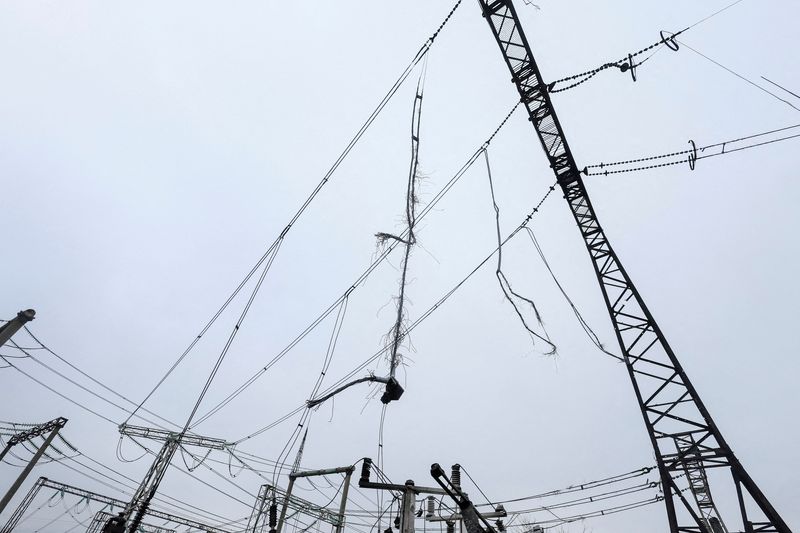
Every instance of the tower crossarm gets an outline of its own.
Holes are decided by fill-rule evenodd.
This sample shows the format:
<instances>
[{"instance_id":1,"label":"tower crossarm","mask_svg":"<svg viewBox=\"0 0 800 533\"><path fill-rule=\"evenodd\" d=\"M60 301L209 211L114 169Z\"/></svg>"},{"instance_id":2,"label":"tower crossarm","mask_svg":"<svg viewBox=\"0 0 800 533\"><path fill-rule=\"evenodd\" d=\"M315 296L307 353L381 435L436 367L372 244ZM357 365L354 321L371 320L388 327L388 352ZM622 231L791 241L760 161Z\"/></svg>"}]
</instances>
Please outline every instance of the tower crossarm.
<instances>
[{"instance_id":1,"label":"tower crossarm","mask_svg":"<svg viewBox=\"0 0 800 533\"><path fill-rule=\"evenodd\" d=\"M86 532L87 533L101 533L103 526L115 515L101 510L96 513L95 514ZM139 530L142 533L177 533L175 529L173 529L157 526L150 524L142 523Z\"/></svg>"},{"instance_id":2,"label":"tower crossarm","mask_svg":"<svg viewBox=\"0 0 800 533\"><path fill-rule=\"evenodd\" d=\"M671 533L709 529L699 508L686 498L678 483L678 472L684 473L686 464L694 464L693 469L717 466L729 468L732 475L744 530L748 533L756 531L757 522L748 517L747 503L753 502L763 522L781 533L789 533L790 529L737 459L724 439L698 394L608 240L600 224L567 141L529 43L524 33L512 0L477 0L500 48L515 85L581 233L592 262L657 460ZM692 433L695 445L694 451L678 449L674 436ZM681 512L676 512L676 503Z\"/></svg>"},{"instance_id":3,"label":"tower crossarm","mask_svg":"<svg viewBox=\"0 0 800 533\"><path fill-rule=\"evenodd\" d=\"M8 446L13 446L30 440L34 438L45 434L57 428L63 428L67 422L67 418L60 417L55 419L20 432L12 436L8 441Z\"/></svg>"},{"instance_id":4,"label":"tower crossarm","mask_svg":"<svg viewBox=\"0 0 800 533\"><path fill-rule=\"evenodd\" d=\"M165 442L168 440L180 437L181 444L219 450L226 449L230 444L226 441L222 439L201 436L189 433L180 434L180 433L162 429L145 427L126 424L122 424L119 428L119 432L123 435Z\"/></svg>"},{"instance_id":5,"label":"tower crossarm","mask_svg":"<svg viewBox=\"0 0 800 533\"><path fill-rule=\"evenodd\" d=\"M299 497L293 495L289 495L288 504L288 508L317 519L335 526L339 525L340 521L338 513L334 510L323 507ZM265 484L264 487L274 491L274 493L279 500L286 499L286 491L276 487L271 487Z\"/></svg>"}]
</instances>

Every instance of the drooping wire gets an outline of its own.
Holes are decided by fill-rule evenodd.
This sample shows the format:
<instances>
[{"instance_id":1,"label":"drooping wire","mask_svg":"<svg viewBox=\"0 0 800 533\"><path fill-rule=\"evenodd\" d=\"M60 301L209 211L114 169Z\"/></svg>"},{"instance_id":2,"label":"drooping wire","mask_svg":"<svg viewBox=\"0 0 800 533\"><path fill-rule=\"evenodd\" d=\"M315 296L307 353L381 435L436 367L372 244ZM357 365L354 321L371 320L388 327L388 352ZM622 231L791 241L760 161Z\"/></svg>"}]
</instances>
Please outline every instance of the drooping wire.
<instances>
[{"instance_id":1,"label":"drooping wire","mask_svg":"<svg viewBox=\"0 0 800 533\"><path fill-rule=\"evenodd\" d=\"M791 91L783 86L769 79L762 75L761 78L773 85L788 93L796 98L800 99L800 95L792 91Z\"/></svg>"},{"instance_id":2,"label":"drooping wire","mask_svg":"<svg viewBox=\"0 0 800 533\"><path fill-rule=\"evenodd\" d=\"M495 275L498 280L500 287L506 299L512 306L523 326L532 337L532 339L539 339L551 347L544 355L552 355L556 354L557 349L556 345L552 342L546 330L540 313L536 305L533 300L514 291L510 283L507 279L502 269L502 252L503 244L500 225L500 210L496 200L490 162L488 154L488 147L482 151L485 159L492 202L495 214L495 222L497 242L497 262ZM514 297L528 304L532 309L543 334L537 333L527 322Z\"/></svg>"},{"instance_id":3,"label":"drooping wire","mask_svg":"<svg viewBox=\"0 0 800 533\"><path fill-rule=\"evenodd\" d=\"M578 506L621 497L657 488L659 484L657 481L653 481L602 493L583 497L563 502L554 503L546 506L542 505L538 507L510 511L514 513L529 513L551 509L560 509Z\"/></svg>"},{"instance_id":4,"label":"drooping wire","mask_svg":"<svg viewBox=\"0 0 800 533\"><path fill-rule=\"evenodd\" d=\"M394 379L397 366L400 362L400 356L398 352L402 338L407 338L406 334L401 336L405 315L407 277L410 257L412 249L416 243L416 236L414 232L414 227L416 223L416 208L418 201L416 191L416 185L418 178L420 131L425 77L427 62L425 60L417 85L412 113L411 138L411 160L407 184L405 214L406 212L406 225L405 238L382 232L377 235L384 242L388 239L399 241L404 245L404 254L401 267L401 275L395 322L391 330L390 377Z\"/></svg>"},{"instance_id":5,"label":"drooping wire","mask_svg":"<svg viewBox=\"0 0 800 533\"><path fill-rule=\"evenodd\" d=\"M586 321L559 281L546 258L542 249L533 231L529 226L524 228L542 261L562 295L565 299L572 310L584 332L593 344L603 353L619 361L623 361L622 358L608 351L601 342L596 334Z\"/></svg>"},{"instance_id":6,"label":"drooping wire","mask_svg":"<svg viewBox=\"0 0 800 533\"><path fill-rule=\"evenodd\" d=\"M383 404L381 410L378 435L376 463L377 467L376 472L382 473L384 465L384 427L387 408L387 404ZM383 500L384 490L378 490L376 495L377 497L377 508L379 509L383 508ZM378 531L381 531L381 515L378 516Z\"/></svg>"},{"instance_id":7,"label":"drooping wire","mask_svg":"<svg viewBox=\"0 0 800 533\"><path fill-rule=\"evenodd\" d=\"M429 317L437 310L487 263L497 252L497 247L491 252L461 280L432 305L419 317L406 328L406 335L412 331ZM322 395L332 391L337 387L346 382L376 361L387 352L388 346L379 350L337 381L321 392ZM526 226L539 211L544 203L556 189L556 184L549 186L547 191L537 204L516 229L503 240L503 245L513 238ZM305 402L299 406L271 423L242 438L236 442L241 442L261 434L273 428L307 408Z\"/></svg>"},{"instance_id":8,"label":"drooping wire","mask_svg":"<svg viewBox=\"0 0 800 533\"><path fill-rule=\"evenodd\" d=\"M27 351L27 349L21 347L13 340L9 340L10 345L17 349L25 354L25 358L30 359L46 369L60 377L68 382L98 399L105 402L118 409L133 416L135 412L130 409L116 403L81 384L56 369L45 363L35 356ZM139 418L153 425L162 429L167 429L162 425L139 415L135 415Z\"/></svg>"},{"instance_id":9,"label":"drooping wire","mask_svg":"<svg viewBox=\"0 0 800 533\"><path fill-rule=\"evenodd\" d=\"M635 71L639 67L652 57L652 54L641 61L637 63L633 60L646 52L666 46L676 51L678 47L672 47L676 37L689 29L689 26L670 36L662 35L661 39L619 60L608 62L596 68L577 74L565 77L554 81L548 84L547 88L549 93L559 93L572 89L585 83L601 72L610 68L617 68L622 72L630 72L636 82ZM559 84L563 84L569 83L563 87L555 88Z\"/></svg>"},{"instance_id":10,"label":"drooping wire","mask_svg":"<svg viewBox=\"0 0 800 533\"><path fill-rule=\"evenodd\" d=\"M308 429L308 424L311 414L311 409L305 409L302 414L300 420L280 454L273 470L273 478L272 480L273 486L276 482L277 478L282 472L290 453L300 434L301 430L305 427L305 433L302 439L295 462L292 468L299 468L299 463L306 440ZM348 299L347 297L341 302L330 338L320 374L312 389L310 397L314 397L317 393L322 385L326 374L333 358L338 340L341 332L346 314ZM234 445L239 444L243 439L239 439Z\"/></svg>"},{"instance_id":11,"label":"drooping wire","mask_svg":"<svg viewBox=\"0 0 800 533\"><path fill-rule=\"evenodd\" d=\"M410 62L402 72L337 158L314 189L300 206L279 235L226 300L178 358L152 389L138 405L134 413L148 400L191 351L210 328L264 263L278 248L290 230L303 214L377 118L417 65L427 54L435 40L462 1L458 0L435 32L423 43Z\"/></svg>"},{"instance_id":12,"label":"drooping wire","mask_svg":"<svg viewBox=\"0 0 800 533\"><path fill-rule=\"evenodd\" d=\"M400 241L390 241L381 253L363 273L347 288L343 294L315 319L283 349L266 364L228 395L219 403L195 421L194 427L205 421L226 406L265 374L268 370L285 356L336 309L343 299L348 297L356 288L364 283L368 277L390 254L393 249L398 245ZM418 222L431 212L434 208L475 163L481 155L483 148L489 145L519 107L521 102L517 102L506 115L488 138L468 159L425 207L416 218ZM290 414L272 424L279 423L301 411L305 406L298 408ZM264 432L275 425L265 426ZM405 233L401 235L405 238Z\"/></svg>"},{"instance_id":13,"label":"drooping wire","mask_svg":"<svg viewBox=\"0 0 800 533\"><path fill-rule=\"evenodd\" d=\"M267 275L280 248L280 242L274 252L265 265L251 293L249 298L240 315L205 383L187 420L183 427L182 434L186 433L190 427L192 421L200 405L216 375L230 348L260 289Z\"/></svg>"}]
</instances>

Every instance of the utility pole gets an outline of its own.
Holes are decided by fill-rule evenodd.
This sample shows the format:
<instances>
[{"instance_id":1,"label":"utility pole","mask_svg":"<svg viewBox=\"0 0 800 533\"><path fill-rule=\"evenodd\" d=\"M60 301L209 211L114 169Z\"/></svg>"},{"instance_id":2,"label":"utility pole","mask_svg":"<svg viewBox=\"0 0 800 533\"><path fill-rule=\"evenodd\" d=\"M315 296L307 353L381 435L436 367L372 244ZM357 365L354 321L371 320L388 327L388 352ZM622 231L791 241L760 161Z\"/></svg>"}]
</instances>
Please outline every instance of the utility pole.
<instances>
[{"instance_id":1,"label":"utility pole","mask_svg":"<svg viewBox=\"0 0 800 533\"><path fill-rule=\"evenodd\" d=\"M730 524L740 520L745 533L764 532L791 533L790 528L747 472L725 440L668 342L602 229L560 122L555 112L550 96L520 22L512 0L477 0L499 47L517 90L583 238L591 259L657 461L670 533L706 533L724 526L715 506L702 506L685 498L683 483L678 478L687 472L699 473L702 469L706 492L710 494L705 473L709 469L724 469L730 473L738 501L731 501L725 509L738 507L739 517L724 521ZM715 482L724 483L722 475L715 477ZM726 494L734 493L728 485ZM693 444L687 446L680 445L689 441Z\"/></svg>"},{"instance_id":2,"label":"utility pole","mask_svg":"<svg viewBox=\"0 0 800 533\"><path fill-rule=\"evenodd\" d=\"M35 317L36 312L32 309L18 312L16 317L10 321L0 326L0 349L4 344L28 322L32 321Z\"/></svg>"},{"instance_id":3,"label":"utility pole","mask_svg":"<svg viewBox=\"0 0 800 533\"><path fill-rule=\"evenodd\" d=\"M63 418L58 418L48 422L34 427L12 436L9 440L5 448L0 454L0 461L7 454L12 447L19 443L25 442L49 432L47 437L7 492L0 502L0 514L1 514L51 443L58 433L61 428L66 424L67 419Z\"/></svg>"}]
</instances>

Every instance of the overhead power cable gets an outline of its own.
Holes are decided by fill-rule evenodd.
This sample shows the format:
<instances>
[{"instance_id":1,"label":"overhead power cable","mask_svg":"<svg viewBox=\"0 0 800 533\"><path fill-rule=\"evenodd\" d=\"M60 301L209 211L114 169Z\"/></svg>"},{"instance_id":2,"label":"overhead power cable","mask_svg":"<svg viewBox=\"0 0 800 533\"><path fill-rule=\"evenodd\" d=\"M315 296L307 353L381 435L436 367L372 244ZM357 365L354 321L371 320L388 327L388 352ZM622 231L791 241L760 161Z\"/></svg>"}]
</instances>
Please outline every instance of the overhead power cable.
<instances>
[{"instance_id":1,"label":"overhead power cable","mask_svg":"<svg viewBox=\"0 0 800 533\"><path fill-rule=\"evenodd\" d=\"M541 525L550 526L543 529L551 529L565 524L603 516L606 516L632 510L663 501L663 496L655 496L655 497L630 503L598 510L582 514L565 517L558 517L554 519L538 520L532 525ZM509 527L526 527L530 528L531 524L520 523Z\"/></svg>"},{"instance_id":2,"label":"overhead power cable","mask_svg":"<svg viewBox=\"0 0 800 533\"><path fill-rule=\"evenodd\" d=\"M133 416L133 411L108 399L108 398L98 393L79 383L58 370L45 363L29 352L25 349L21 347L11 340L10 345L21 351L29 359L87 393L104 402L120 410ZM136 417L162 429L167 429L163 425L136 414ZM155 415L160 419L159 415Z\"/></svg>"},{"instance_id":3,"label":"overhead power cable","mask_svg":"<svg viewBox=\"0 0 800 533\"><path fill-rule=\"evenodd\" d=\"M57 353L48 346L43 343L30 329L27 325L22 325L24 329L31 338L40 346L35 349L41 349L55 357L60 361L68 366L106 391L132 405L136 407L137 403L128 398L115 389L108 386L101 381L93 377L71 362ZM141 410L150 415L172 426L179 427L178 424L162 417L154 412L142 407Z\"/></svg>"},{"instance_id":4,"label":"overhead power cable","mask_svg":"<svg viewBox=\"0 0 800 533\"><path fill-rule=\"evenodd\" d=\"M155 392L191 351L200 340L266 261L277 252L279 246L293 226L299 219L367 131L402 85L416 66L427 54L439 34L451 18L462 1L458 0L434 33L426 40L366 120L351 139L317 185L307 197L285 227L243 279L183 352L137 407L134 412L140 408Z\"/></svg>"},{"instance_id":5,"label":"overhead power cable","mask_svg":"<svg viewBox=\"0 0 800 533\"><path fill-rule=\"evenodd\" d=\"M556 276L545 256L543 251L533 231L530 227L526 226L525 229L538 254L562 295L565 299L572 310L584 332L593 344L603 353L619 361L623 361L622 358L608 351L602 343L594 331L586 321L577 307L569 296Z\"/></svg>"},{"instance_id":6,"label":"overhead power cable","mask_svg":"<svg viewBox=\"0 0 800 533\"><path fill-rule=\"evenodd\" d=\"M623 73L627 72L631 74L633 81L636 81L636 69L644 63L665 46L676 52L679 48L676 37L731 8L744 0L737 0L723 8L722 8L677 32L673 33L662 31L660 39L651 44L616 61L611 61L590 70L556 80L548 84L548 92L557 93L569 90L585 83L601 72L610 68L617 68ZM634 59L654 49L652 53L637 63ZM562 87L556 87L560 84L568 84Z\"/></svg>"},{"instance_id":7,"label":"overhead power cable","mask_svg":"<svg viewBox=\"0 0 800 533\"><path fill-rule=\"evenodd\" d=\"M498 252L496 248L488 255L460 281L405 329L405 335L410 333L438 309L491 259ZM379 350L337 381L321 392L322 395L329 393L350 380L380 358L388 351L388 346ZM545 201L556 189L556 184L552 184L542 198L517 228L506 237L501 244L505 244L523 229L539 211ZM306 407L305 403L275 421L236 441L237 444L255 437L275 427ZM482 149L477 152L475 159L480 156Z\"/></svg>"},{"instance_id":8,"label":"overhead power cable","mask_svg":"<svg viewBox=\"0 0 800 533\"><path fill-rule=\"evenodd\" d=\"M356 279L344 292L319 315L283 349L249 378L203 415L199 417L192 427L196 427L221 410L259 379L273 366L284 357L302 341L306 336L323 322L357 287L361 286L375 269L386 259L400 242L394 240L389 242L379 255ZM430 213L434 208L475 163L481 155L483 148L489 145L519 107L521 103L517 102L482 145L467 160L459 169L425 206L416 218L417 223ZM407 230L400 236L406 238Z\"/></svg>"},{"instance_id":9,"label":"overhead power cable","mask_svg":"<svg viewBox=\"0 0 800 533\"><path fill-rule=\"evenodd\" d=\"M652 466L638 469L628 472L595 480L558 489L527 496L502 500L496 500L487 505L495 506L499 504L506 504L545 498L578 492L589 490L640 477L649 473L656 468Z\"/></svg>"},{"instance_id":10,"label":"overhead power cable","mask_svg":"<svg viewBox=\"0 0 800 533\"><path fill-rule=\"evenodd\" d=\"M774 134L786 132L800 128L800 124L788 126L742 137L699 147L691 140L689 149L662 154L608 163L603 162L584 167L582 174L589 176L617 174L641 171L687 163L694 171L696 160L719 156L800 137L800 133L793 134L748 144L739 145L743 142ZM623 167L610 170L609 167ZM641 163L654 162L646 165Z\"/></svg>"},{"instance_id":11,"label":"overhead power cable","mask_svg":"<svg viewBox=\"0 0 800 533\"><path fill-rule=\"evenodd\" d=\"M772 97L784 103L799 112L800 108L799 108L789 101L768 90L750 79L735 71L696 49L690 46L684 42L680 42L680 45L684 46L693 52L740 79Z\"/></svg>"},{"instance_id":12,"label":"overhead power cable","mask_svg":"<svg viewBox=\"0 0 800 533\"><path fill-rule=\"evenodd\" d=\"M512 306L524 328L530 334L532 339L539 339L550 347L544 355L553 355L557 353L557 348L550 338L545 328L540 312L532 299L515 292L502 269L502 252L503 244L500 223L500 210L496 200L490 162L487 147L483 151L487 170L487 174L493 207L495 215L495 222L497 242L497 262L495 274L501 289L506 299ZM543 333L541 334L534 330L528 323L514 298L522 301L530 306Z\"/></svg>"},{"instance_id":13,"label":"overhead power cable","mask_svg":"<svg viewBox=\"0 0 800 533\"><path fill-rule=\"evenodd\" d=\"M689 26L670 36L668 36L663 32L660 40L653 43L619 60L608 62L593 69L584 72L559 79L548 84L547 88L549 93L557 93L566 91L574 88L588 81L601 72L610 68L616 68L623 72L630 72L633 81L636 81L636 76L637 68L644 64L652 55L645 58L637 63L634 59L651 50L666 46L677 52L677 46L675 43L675 37L689 30ZM561 87L557 87L558 84L568 84Z\"/></svg>"}]
</instances>

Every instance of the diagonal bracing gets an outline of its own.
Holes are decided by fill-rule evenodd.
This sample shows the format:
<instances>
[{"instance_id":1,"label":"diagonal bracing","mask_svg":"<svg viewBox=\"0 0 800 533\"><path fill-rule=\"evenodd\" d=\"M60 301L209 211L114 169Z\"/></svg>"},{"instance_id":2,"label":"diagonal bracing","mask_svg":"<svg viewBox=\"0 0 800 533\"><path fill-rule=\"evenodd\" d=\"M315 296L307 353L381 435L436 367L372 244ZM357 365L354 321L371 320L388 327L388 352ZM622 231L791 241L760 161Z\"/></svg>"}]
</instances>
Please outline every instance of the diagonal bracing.
<instances>
[{"instance_id":1,"label":"diagonal bracing","mask_svg":"<svg viewBox=\"0 0 800 533\"><path fill-rule=\"evenodd\" d=\"M511 0L479 0L483 13L502 52L515 84L579 228L592 261L657 459L671 533L714 533L710 518L721 519L715 508L700 506L697 500L689 502L678 482L679 476L690 471L706 478L705 471L714 468L727 468L732 476L734 499L730 506L739 510L739 516L727 518L726 523L740 522L745 533L762 532L790 533L790 529L738 460L718 429L684 370L609 242L597 218L562 129ZM707 493L710 499L710 489L706 480Z\"/></svg>"}]
</instances>

